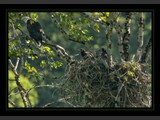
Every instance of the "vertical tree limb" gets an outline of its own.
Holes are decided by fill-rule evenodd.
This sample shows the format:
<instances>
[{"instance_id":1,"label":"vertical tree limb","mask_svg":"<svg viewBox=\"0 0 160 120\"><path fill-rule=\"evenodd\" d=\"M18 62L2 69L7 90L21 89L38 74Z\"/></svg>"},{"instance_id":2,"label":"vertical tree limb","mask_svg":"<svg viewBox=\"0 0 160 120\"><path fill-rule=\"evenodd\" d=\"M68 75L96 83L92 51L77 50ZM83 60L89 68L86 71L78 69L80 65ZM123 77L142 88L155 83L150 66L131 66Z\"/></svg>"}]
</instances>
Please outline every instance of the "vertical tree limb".
<instances>
[{"instance_id":1,"label":"vertical tree limb","mask_svg":"<svg viewBox=\"0 0 160 120\"><path fill-rule=\"evenodd\" d=\"M140 62L142 55L143 39L145 38L143 38L144 34L144 22L143 13L142 11L139 15L139 19L138 32L138 47L136 57L137 57L137 61Z\"/></svg>"},{"instance_id":2,"label":"vertical tree limb","mask_svg":"<svg viewBox=\"0 0 160 120\"><path fill-rule=\"evenodd\" d=\"M116 31L118 35L118 49L120 54L121 60L121 61L125 61L123 59L123 48L122 41L123 43L123 39L122 35L123 37L121 25L120 24L116 18L114 21L114 26Z\"/></svg>"},{"instance_id":3,"label":"vertical tree limb","mask_svg":"<svg viewBox=\"0 0 160 120\"><path fill-rule=\"evenodd\" d=\"M110 25L106 24L106 42L107 50L109 53L109 59L108 64L109 62L109 68L111 66L113 62L112 57L111 51L112 47L112 46L111 42L112 44L111 40L113 28L113 22L111 19ZM108 28L108 29L107 30L107 28Z\"/></svg>"},{"instance_id":4,"label":"vertical tree limb","mask_svg":"<svg viewBox=\"0 0 160 120\"><path fill-rule=\"evenodd\" d=\"M148 57L149 57L149 51L151 50L152 44L152 36L149 40L149 41L146 47L145 46L145 50L142 56L140 61L141 63L145 63L146 62Z\"/></svg>"},{"instance_id":5,"label":"vertical tree limb","mask_svg":"<svg viewBox=\"0 0 160 120\"><path fill-rule=\"evenodd\" d=\"M125 32L123 36L123 44L122 42L123 48L123 58L126 62L128 60L129 54L129 50L128 52L129 48L129 43L131 31L131 27L130 29L131 25L131 20L132 12L128 12L127 15L125 25Z\"/></svg>"}]
</instances>

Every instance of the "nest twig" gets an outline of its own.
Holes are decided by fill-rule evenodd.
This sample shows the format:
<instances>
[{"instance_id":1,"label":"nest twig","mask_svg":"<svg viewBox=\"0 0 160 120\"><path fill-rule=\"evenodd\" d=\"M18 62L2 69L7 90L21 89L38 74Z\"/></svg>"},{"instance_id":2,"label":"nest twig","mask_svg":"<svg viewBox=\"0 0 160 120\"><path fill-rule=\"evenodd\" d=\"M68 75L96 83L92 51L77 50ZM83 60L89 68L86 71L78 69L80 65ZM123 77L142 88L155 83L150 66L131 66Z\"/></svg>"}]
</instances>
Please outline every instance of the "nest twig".
<instances>
[{"instance_id":1,"label":"nest twig","mask_svg":"<svg viewBox=\"0 0 160 120\"><path fill-rule=\"evenodd\" d=\"M144 67L140 64L136 62L129 62L115 63L112 67L108 68L105 64L108 64L103 60L99 59L93 60L89 58L85 60L83 59L78 62L75 62L69 65L68 72L67 70L66 77L67 81L63 87L65 91L65 95L70 96L71 96L69 100L74 106L91 107L117 107L121 108L126 107L151 107L151 78L150 73L146 74L145 71Z\"/></svg>"}]
</instances>

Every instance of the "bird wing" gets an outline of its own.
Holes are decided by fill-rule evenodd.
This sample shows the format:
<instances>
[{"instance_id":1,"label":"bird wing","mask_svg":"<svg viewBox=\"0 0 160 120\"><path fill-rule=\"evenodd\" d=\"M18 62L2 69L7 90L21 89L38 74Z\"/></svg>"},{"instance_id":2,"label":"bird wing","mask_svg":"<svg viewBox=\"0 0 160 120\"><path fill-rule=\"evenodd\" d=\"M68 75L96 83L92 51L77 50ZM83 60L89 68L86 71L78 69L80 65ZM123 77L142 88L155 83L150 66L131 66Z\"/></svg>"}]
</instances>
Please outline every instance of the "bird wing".
<instances>
[{"instance_id":1,"label":"bird wing","mask_svg":"<svg viewBox=\"0 0 160 120\"><path fill-rule=\"evenodd\" d=\"M42 37L41 32L42 28L40 24L39 23L35 21L30 19L30 20L27 21L27 28L30 35L33 39L35 39L36 42L42 41Z\"/></svg>"}]
</instances>

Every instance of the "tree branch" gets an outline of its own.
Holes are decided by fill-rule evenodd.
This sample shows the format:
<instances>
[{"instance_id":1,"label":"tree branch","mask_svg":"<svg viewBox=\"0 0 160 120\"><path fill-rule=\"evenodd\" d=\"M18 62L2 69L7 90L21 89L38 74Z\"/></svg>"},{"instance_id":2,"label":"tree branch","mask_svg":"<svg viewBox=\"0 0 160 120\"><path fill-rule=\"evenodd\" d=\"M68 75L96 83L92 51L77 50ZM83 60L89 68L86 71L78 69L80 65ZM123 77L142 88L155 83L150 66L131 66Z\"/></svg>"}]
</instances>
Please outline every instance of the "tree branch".
<instances>
[{"instance_id":1,"label":"tree branch","mask_svg":"<svg viewBox=\"0 0 160 120\"><path fill-rule=\"evenodd\" d=\"M17 107L17 105L10 99L8 100L10 104L14 107Z\"/></svg>"},{"instance_id":2,"label":"tree branch","mask_svg":"<svg viewBox=\"0 0 160 120\"><path fill-rule=\"evenodd\" d=\"M19 62L19 58L17 58L16 66L14 66L10 58L9 60L10 66L12 70L15 75L15 78L16 84L18 88L18 90L20 94L23 101L25 107L27 108L28 107L32 107L30 100L28 96L25 96L26 91L21 84L19 80L19 74L17 73L17 69Z\"/></svg>"},{"instance_id":3,"label":"tree branch","mask_svg":"<svg viewBox=\"0 0 160 120\"><path fill-rule=\"evenodd\" d=\"M56 15L51 13L48 13L51 18L52 23L56 25L56 26L64 36L66 38L71 41L77 42L82 44L86 44L85 43L84 41L80 41L76 40L69 35L67 34L65 30L63 30L62 25L57 21L55 17L56 17Z\"/></svg>"},{"instance_id":4,"label":"tree branch","mask_svg":"<svg viewBox=\"0 0 160 120\"><path fill-rule=\"evenodd\" d=\"M125 32L123 36L123 44L122 42L123 48L123 58L126 62L128 60L129 54L128 49L129 51L129 43L131 31L130 32L131 27L130 29L131 25L131 20L132 12L128 12L127 15L125 25Z\"/></svg>"},{"instance_id":5,"label":"tree branch","mask_svg":"<svg viewBox=\"0 0 160 120\"><path fill-rule=\"evenodd\" d=\"M20 59L18 56L17 59L16 66L14 68L15 72L17 70Z\"/></svg>"},{"instance_id":6,"label":"tree branch","mask_svg":"<svg viewBox=\"0 0 160 120\"><path fill-rule=\"evenodd\" d=\"M139 13L139 19L138 32L138 47L136 56L138 60L136 61L140 62L142 55L143 39L144 39L144 23L143 12Z\"/></svg>"},{"instance_id":7,"label":"tree branch","mask_svg":"<svg viewBox=\"0 0 160 120\"><path fill-rule=\"evenodd\" d=\"M145 50L140 61L140 63L145 63L149 54L150 49L151 51L152 41L152 36L149 40L149 41L146 47L145 46Z\"/></svg>"}]
</instances>

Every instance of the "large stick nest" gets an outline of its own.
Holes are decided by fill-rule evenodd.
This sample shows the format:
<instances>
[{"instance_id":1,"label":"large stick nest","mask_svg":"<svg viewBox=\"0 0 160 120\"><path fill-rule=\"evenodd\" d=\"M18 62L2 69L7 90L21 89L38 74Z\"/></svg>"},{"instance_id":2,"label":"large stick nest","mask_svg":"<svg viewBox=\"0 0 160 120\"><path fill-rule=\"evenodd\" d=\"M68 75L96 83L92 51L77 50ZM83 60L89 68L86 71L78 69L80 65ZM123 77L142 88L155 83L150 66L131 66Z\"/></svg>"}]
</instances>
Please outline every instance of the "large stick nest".
<instances>
[{"instance_id":1,"label":"large stick nest","mask_svg":"<svg viewBox=\"0 0 160 120\"><path fill-rule=\"evenodd\" d=\"M66 81L64 87L65 92L65 96L68 98L67 100L72 106L77 107L121 107L119 108L128 107L151 107L151 76L148 72L146 75L145 67L140 64L141 63L133 62L134 61L130 62L114 63L111 67L108 67L107 63L105 60L99 59L93 60L89 58L85 60L83 59L78 62L73 62L73 63L69 65L66 75Z\"/></svg>"}]
</instances>

